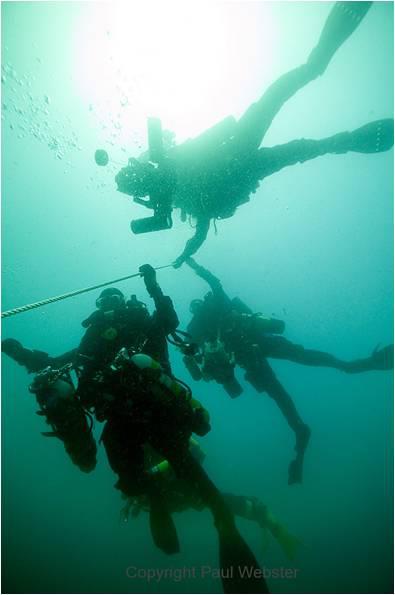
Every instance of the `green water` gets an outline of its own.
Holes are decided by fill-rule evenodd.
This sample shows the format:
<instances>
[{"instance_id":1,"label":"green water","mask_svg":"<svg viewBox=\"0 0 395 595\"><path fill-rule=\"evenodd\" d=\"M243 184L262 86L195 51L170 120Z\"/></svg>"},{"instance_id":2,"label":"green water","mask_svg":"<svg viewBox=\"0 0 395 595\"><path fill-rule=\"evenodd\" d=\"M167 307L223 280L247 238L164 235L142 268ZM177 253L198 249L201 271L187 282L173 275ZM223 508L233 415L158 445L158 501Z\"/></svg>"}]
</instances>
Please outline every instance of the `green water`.
<instances>
[{"instance_id":1,"label":"green water","mask_svg":"<svg viewBox=\"0 0 395 595\"><path fill-rule=\"evenodd\" d=\"M180 5L136 2L125 5L71 2L2 2L2 82L3 310L135 272L144 261L157 266L172 262L194 231L176 217L173 230L140 236L130 234L129 220L147 214L115 189L114 173L145 148L146 115L161 116L164 127L175 131L177 143L194 136L231 113L238 118L275 78L306 60L333 3L236 2ZM275 361L271 364L312 430L302 486L287 486L287 468L293 448L293 436L272 400L255 392L237 373L246 391L233 401L216 384L189 383L212 416L212 431L200 441L207 453L206 469L221 490L260 497L303 543L295 561L289 562L274 541L264 552L258 526L241 519L237 524L263 568L293 568L292 578L268 579L269 589L277 593L392 593L393 564L392 475L392 374L375 372L357 375ZM242 298L251 308L286 320L286 337L299 344L325 350L345 359L367 356L377 344L392 343L393 265L393 151L374 155L330 155L286 169L264 181L255 196L231 218L217 223L196 259L219 276L228 295ZM181 543L181 554L165 557L152 543L146 514L125 524L118 521L122 502L101 446L96 471L86 476L70 463L60 442L40 436L47 429L27 388L32 377L5 356L2 360L3 591L10 593L221 593L220 580L200 575L201 566L218 566L216 536L209 513L189 511L175 516ZM393 2L376 2L358 29L335 56L324 75L294 96L275 119L263 143L268 147L298 138L321 138L393 114ZM1 334L19 339L25 346L59 354L77 345L82 335L81 321L94 309L95 292L4 320ZM183 328L188 324L190 299L203 296L208 287L185 266L178 270L166 269L157 275L164 292L172 297ZM130 569L179 569L170 577L152 581L130 578ZM125 294L136 293L152 307L139 279L120 285ZM98 169L92 158L98 146L110 152L110 166ZM190 382L178 352L170 351L175 374ZM195 568L198 576L176 580L181 568ZM95 435L99 439L102 426L95 424Z\"/></svg>"}]
</instances>

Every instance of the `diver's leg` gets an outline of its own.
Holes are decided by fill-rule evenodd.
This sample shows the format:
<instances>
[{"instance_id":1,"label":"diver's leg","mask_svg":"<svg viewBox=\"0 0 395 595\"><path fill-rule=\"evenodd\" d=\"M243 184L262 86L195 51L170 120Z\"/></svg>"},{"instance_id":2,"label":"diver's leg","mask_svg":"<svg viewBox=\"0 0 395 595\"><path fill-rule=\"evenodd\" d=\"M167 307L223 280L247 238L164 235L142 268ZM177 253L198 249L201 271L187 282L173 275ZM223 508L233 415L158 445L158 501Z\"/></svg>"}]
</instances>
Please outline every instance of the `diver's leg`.
<instances>
[{"instance_id":1,"label":"diver's leg","mask_svg":"<svg viewBox=\"0 0 395 595\"><path fill-rule=\"evenodd\" d=\"M311 53L306 63L285 74L272 84L258 101L251 105L239 121L235 141L240 150L249 149L258 149L272 121L286 101L290 99L295 93L324 72L334 54L357 27L373 2L337 2L332 9L326 21L318 43Z\"/></svg>"},{"instance_id":2,"label":"diver's leg","mask_svg":"<svg viewBox=\"0 0 395 595\"><path fill-rule=\"evenodd\" d=\"M128 427L122 421L110 420L106 423L101 437L111 469L118 475L118 481L116 484L116 488L122 491L128 497L146 493L147 485L147 479L144 473L144 455L142 445L138 439L138 436L133 434L133 428Z\"/></svg>"},{"instance_id":3,"label":"diver's leg","mask_svg":"<svg viewBox=\"0 0 395 595\"><path fill-rule=\"evenodd\" d=\"M149 501L149 520L151 535L156 546L167 554L173 554L179 552L179 544L176 529L161 493L152 477L145 473L144 464L144 454L141 437L138 431L134 432L131 424L110 420L106 424L102 435L102 439L110 466L119 478L115 486L127 497L144 496Z\"/></svg>"},{"instance_id":4,"label":"diver's leg","mask_svg":"<svg viewBox=\"0 0 395 595\"><path fill-rule=\"evenodd\" d=\"M194 488L213 515L219 538L220 550L220 564L222 571L221 575L224 593L268 593L267 586L262 576L258 577L253 576L249 577L240 575L239 568L255 569L259 575L259 566L253 554L235 526L233 516L226 505L221 494L199 464L189 452L187 446L176 450L173 448L163 449L161 454L169 460L177 476Z\"/></svg>"},{"instance_id":5,"label":"diver's leg","mask_svg":"<svg viewBox=\"0 0 395 595\"><path fill-rule=\"evenodd\" d=\"M227 493L223 493L223 497L227 505L233 514L240 517L257 523L262 530L262 536L264 549L266 549L267 539L267 531L269 531L278 542L289 560L294 559L300 542L295 536L290 533L284 525L279 522L266 505L261 502L258 498L242 496Z\"/></svg>"},{"instance_id":6,"label":"diver's leg","mask_svg":"<svg viewBox=\"0 0 395 595\"><path fill-rule=\"evenodd\" d=\"M179 541L176 528L170 511L168 506L166 500L158 489L157 490L154 481L147 491L147 495L150 507L149 514L150 531L155 545L162 551L168 555L178 553L180 549Z\"/></svg>"},{"instance_id":7,"label":"diver's leg","mask_svg":"<svg viewBox=\"0 0 395 595\"><path fill-rule=\"evenodd\" d=\"M267 516L268 511L267 507L256 498L228 493L222 493L222 496L226 504L233 515L249 520L257 522L260 526L264 526Z\"/></svg>"},{"instance_id":8,"label":"diver's leg","mask_svg":"<svg viewBox=\"0 0 395 595\"><path fill-rule=\"evenodd\" d=\"M372 122L352 132L343 132L321 140L303 139L294 140L288 143L268 148L259 149L255 174L258 180L271 175L286 167L305 162L327 154L343 154L348 152L375 153L387 151L393 146L393 119L385 119Z\"/></svg>"},{"instance_id":9,"label":"diver's leg","mask_svg":"<svg viewBox=\"0 0 395 595\"><path fill-rule=\"evenodd\" d=\"M342 360L326 352L310 349L306 349L302 346L291 342L283 337L263 336L260 342L260 349L264 357L278 359L283 359L303 365L318 367L326 367L333 368L350 373L357 373L376 370L392 370L394 361L394 345L389 345L381 349L375 349L370 357L349 361Z\"/></svg>"},{"instance_id":10,"label":"diver's leg","mask_svg":"<svg viewBox=\"0 0 395 595\"><path fill-rule=\"evenodd\" d=\"M340 47L356 29L374 2L368 1L341 1L335 3L326 21L318 43L311 53L308 59L309 63L315 64L321 75L324 72L333 56Z\"/></svg>"},{"instance_id":11,"label":"diver's leg","mask_svg":"<svg viewBox=\"0 0 395 595\"><path fill-rule=\"evenodd\" d=\"M394 366L394 345L392 344L380 349L375 349L369 357L361 359L344 362L343 370L348 373L360 373L370 371L386 371L393 370Z\"/></svg>"},{"instance_id":12,"label":"diver's leg","mask_svg":"<svg viewBox=\"0 0 395 595\"><path fill-rule=\"evenodd\" d=\"M260 349L264 357L278 359L282 359L309 366L324 367L328 367L341 370L345 370L347 363L326 352L316 350L306 349L302 346L292 342L283 337L273 336L263 336L260 342Z\"/></svg>"},{"instance_id":13,"label":"diver's leg","mask_svg":"<svg viewBox=\"0 0 395 595\"><path fill-rule=\"evenodd\" d=\"M271 85L260 99L251 105L238 121L234 139L235 148L239 151L249 151L259 148L274 118L280 110L286 101L290 99L294 94L318 76L307 62L306 63L281 76L276 82Z\"/></svg>"},{"instance_id":14,"label":"diver's leg","mask_svg":"<svg viewBox=\"0 0 395 595\"><path fill-rule=\"evenodd\" d=\"M291 463L289 467L289 484L298 483L302 482L304 454L309 441L311 432L309 428L302 420L291 397L280 383L266 360L262 358L258 369L256 364L253 369L247 369L246 379L253 384L254 387L261 392L265 391L276 403L291 428L295 432L296 442L295 447L296 457Z\"/></svg>"}]
</instances>

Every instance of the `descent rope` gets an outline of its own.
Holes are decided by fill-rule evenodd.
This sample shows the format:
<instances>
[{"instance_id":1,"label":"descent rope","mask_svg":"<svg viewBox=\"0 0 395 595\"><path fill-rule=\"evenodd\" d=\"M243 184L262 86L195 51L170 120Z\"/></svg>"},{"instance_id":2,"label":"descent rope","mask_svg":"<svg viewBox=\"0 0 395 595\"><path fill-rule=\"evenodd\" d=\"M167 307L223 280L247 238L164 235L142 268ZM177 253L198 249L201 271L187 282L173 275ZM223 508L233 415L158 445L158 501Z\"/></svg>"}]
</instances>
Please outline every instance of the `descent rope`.
<instances>
[{"instance_id":1,"label":"descent rope","mask_svg":"<svg viewBox=\"0 0 395 595\"><path fill-rule=\"evenodd\" d=\"M99 288L118 283L122 281L141 276L141 273L137 273L126 276L103 283L70 292L33 303L12 309L1 313L1 318L5 318L37 308L82 294ZM165 266L155 267L155 270L158 270L170 267L173 265L163 265Z\"/></svg>"}]
</instances>

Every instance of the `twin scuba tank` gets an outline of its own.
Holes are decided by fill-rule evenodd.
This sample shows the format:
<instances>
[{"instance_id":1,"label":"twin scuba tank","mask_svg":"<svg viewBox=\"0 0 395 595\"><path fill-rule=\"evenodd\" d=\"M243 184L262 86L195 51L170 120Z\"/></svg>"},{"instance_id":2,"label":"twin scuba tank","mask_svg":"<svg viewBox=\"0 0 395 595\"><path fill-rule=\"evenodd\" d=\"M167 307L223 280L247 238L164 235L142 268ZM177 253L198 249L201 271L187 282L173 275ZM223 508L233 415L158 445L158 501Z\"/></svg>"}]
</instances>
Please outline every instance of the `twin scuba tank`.
<instances>
[{"instance_id":1,"label":"twin scuba tank","mask_svg":"<svg viewBox=\"0 0 395 595\"><path fill-rule=\"evenodd\" d=\"M279 319L265 316L260 313L254 313L240 298L236 297L231 300L233 309L239 314L244 322L253 330L269 334L283 334L285 330L285 322Z\"/></svg>"},{"instance_id":2,"label":"twin scuba tank","mask_svg":"<svg viewBox=\"0 0 395 595\"><path fill-rule=\"evenodd\" d=\"M118 353L110 369L114 372L125 368L134 369L140 372L149 380L153 381L153 386L156 385L163 389L164 394L170 394L175 397L182 397L186 399L190 398L186 389L182 384L164 373L160 364L150 356L143 353L136 353L131 356L126 348L122 348Z\"/></svg>"},{"instance_id":3,"label":"twin scuba tank","mask_svg":"<svg viewBox=\"0 0 395 595\"><path fill-rule=\"evenodd\" d=\"M41 432L44 437L55 437L62 441L65 449L72 462L83 472L90 472L95 468L97 447L91 431L92 427L92 421L89 415L90 423L80 402L76 397L76 393L71 375L72 365L68 364L59 369L54 369L49 366L37 374L28 390L35 395L40 408L38 414L45 417L46 421L51 427L53 431Z\"/></svg>"},{"instance_id":4,"label":"twin scuba tank","mask_svg":"<svg viewBox=\"0 0 395 595\"><path fill-rule=\"evenodd\" d=\"M70 374L72 366L68 364L60 369L54 369L49 366L41 371L35 376L34 380L29 386L29 392L35 394L38 403L43 410L54 411L65 401L69 401L73 399L75 394L75 389Z\"/></svg>"},{"instance_id":5,"label":"twin scuba tank","mask_svg":"<svg viewBox=\"0 0 395 595\"><path fill-rule=\"evenodd\" d=\"M254 331L256 331L268 334L283 334L285 330L285 325L284 321L278 319L266 317L259 313L258 313L251 316L246 314L247 321L251 326Z\"/></svg>"},{"instance_id":6,"label":"twin scuba tank","mask_svg":"<svg viewBox=\"0 0 395 595\"><path fill-rule=\"evenodd\" d=\"M222 341L218 339L214 341L204 343L201 367L193 356L184 356L183 361L192 377L196 381L203 379L207 381L212 379L223 386L226 392L233 398L238 396L244 391L235 376L234 371L235 364L232 356L228 354Z\"/></svg>"},{"instance_id":7,"label":"twin scuba tank","mask_svg":"<svg viewBox=\"0 0 395 595\"><path fill-rule=\"evenodd\" d=\"M193 396L188 386L180 381L164 373L160 364L150 356L143 353L129 354L127 349L123 348L118 353L111 367L113 372L117 372L121 370L131 371L131 377L133 386L133 376L138 372L138 379L137 390L132 390L132 401L138 390L138 386L148 386L149 397L164 407L162 414L166 416L166 410L171 413L171 417L181 415L185 424L189 418L190 431L202 436L206 434L210 428L208 413ZM147 395L143 389L144 398ZM150 405L148 400L144 405Z\"/></svg>"},{"instance_id":8,"label":"twin scuba tank","mask_svg":"<svg viewBox=\"0 0 395 595\"><path fill-rule=\"evenodd\" d=\"M213 379L222 385L227 393L233 398L238 396L244 391L236 378L234 372L235 363L232 355L228 354L222 341L218 340L204 343L202 361L198 361L196 357L192 355L184 355L183 361L192 378L196 381ZM282 334L285 329L285 325L284 321L270 317L266 317L260 313L255 314L240 298L236 297L232 299L232 308L237 314L245 330L254 332L258 332L268 334Z\"/></svg>"}]
</instances>

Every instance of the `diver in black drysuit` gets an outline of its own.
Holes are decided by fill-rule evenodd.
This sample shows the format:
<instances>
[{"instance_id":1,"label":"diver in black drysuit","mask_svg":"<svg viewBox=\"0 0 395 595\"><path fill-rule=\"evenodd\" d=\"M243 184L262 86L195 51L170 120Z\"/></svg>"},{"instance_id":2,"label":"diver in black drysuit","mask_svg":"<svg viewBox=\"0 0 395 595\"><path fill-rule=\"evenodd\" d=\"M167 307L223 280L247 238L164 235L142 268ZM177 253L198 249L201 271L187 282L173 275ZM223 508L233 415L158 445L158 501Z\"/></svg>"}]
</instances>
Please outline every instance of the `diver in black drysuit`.
<instances>
[{"instance_id":1,"label":"diver in black drysuit","mask_svg":"<svg viewBox=\"0 0 395 595\"><path fill-rule=\"evenodd\" d=\"M154 358L167 374L171 373L166 340L166 336L176 330L178 318L170 298L164 295L156 281L155 270L149 265L143 265L140 269L150 296L154 299L156 310L151 317L144 304L134 297L126 303L120 290L109 288L104 290L96 303L98 309L83 322L86 332L78 348L58 358L50 358L47 353L27 350L10 338L2 342L2 350L18 362L32 370L32 359L36 370L53 363L77 362L79 369L78 397L82 405L94 413L98 420L105 421L102 439L110 465L118 477L116 487L129 497L145 493L150 503L152 533L157 536L156 527L158 523L166 527L170 545L167 553L178 552L178 540L171 516L150 478L144 472L143 446L146 442L170 463L176 475L194 490L212 512L219 539L220 566L224 570L222 581L225 592L267 593L267 585L262 577L242 577L236 570L230 579L229 568L249 567L259 569L255 557L237 530L233 516L219 491L189 451L189 439L192 432L204 435L210 428L207 413L196 399L166 399L162 405L156 398L154 382L143 378L125 378L133 395L131 399L124 397L125 379L112 373L114 359L122 348L127 347Z\"/></svg>"},{"instance_id":2,"label":"diver in black drysuit","mask_svg":"<svg viewBox=\"0 0 395 595\"><path fill-rule=\"evenodd\" d=\"M86 413L81 403L76 397L71 378L66 371L55 378L55 372L74 361L78 350L72 350L57 357L51 357L45 352L24 348L20 342L12 338L2 340L2 352L9 356L20 365L26 368L29 373L38 373L29 388L30 392L34 393L40 409L37 414L43 416L51 428L51 432L41 432L46 437L55 437L61 440L68 455L73 463L83 472L91 472L96 466L96 458L97 448Z\"/></svg>"},{"instance_id":3,"label":"diver in black drysuit","mask_svg":"<svg viewBox=\"0 0 395 595\"><path fill-rule=\"evenodd\" d=\"M369 357L348 362L322 351L307 349L300 345L295 344L283 337L271 334L262 330L262 319L258 316L253 315L252 311L236 298L232 300L224 293L220 280L190 257L186 262L195 272L200 277L209 284L211 291L203 300L192 300L191 311L194 315L187 328L193 340L202 346L209 340L218 335L223 342L228 353L232 353L237 364L246 371L245 378L258 392L266 392L277 404L296 437L296 457L291 463L289 469L289 484L300 483L302 479L304 454L310 437L310 429L302 420L291 397L279 381L266 358L283 359L304 365L335 368L348 373L357 373L375 370L393 370L393 345L377 350Z\"/></svg>"},{"instance_id":4,"label":"diver in black drysuit","mask_svg":"<svg viewBox=\"0 0 395 595\"><path fill-rule=\"evenodd\" d=\"M250 195L257 190L262 180L286 167L327 154L342 154L347 152L374 153L385 151L393 147L393 119L376 120L351 132L342 132L326 138L317 140L303 138L269 148L259 148L273 120L284 104L299 90L324 73L333 56L358 26L373 2L357 2L336 2L327 19L317 45L310 54L306 63L290 71L274 82L257 102L252 104L238 121L230 116L198 137L177 146L170 147L157 167L152 163L131 158L127 167L121 169L116 178L118 190L133 197L136 202L154 208L152 201L143 198L162 192L164 202L180 209L182 221L193 218L195 233L175 262L176 267L181 266L186 259L196 253L207 237L211 220L232 217L239 206L249 201Z\"/></svg>"}]
</instances>

